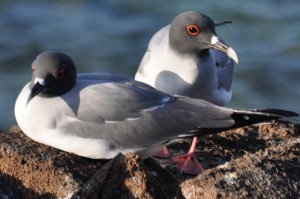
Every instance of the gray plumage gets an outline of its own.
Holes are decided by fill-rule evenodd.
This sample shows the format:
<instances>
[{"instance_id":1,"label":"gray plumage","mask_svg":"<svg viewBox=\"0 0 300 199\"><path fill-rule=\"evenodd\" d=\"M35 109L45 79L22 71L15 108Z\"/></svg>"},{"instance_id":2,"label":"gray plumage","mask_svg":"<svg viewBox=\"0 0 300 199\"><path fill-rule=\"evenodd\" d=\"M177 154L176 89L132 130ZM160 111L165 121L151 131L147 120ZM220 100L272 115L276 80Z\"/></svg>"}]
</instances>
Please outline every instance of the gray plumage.
<instances>
[{"instance_id":1,"label":"gray plumage","mask_svg":"<svg viewBox=\"0 0 300 199\"><path fill-rule=\"evenodd\" d=\"M147 51L144 56L135 77L136 80L141 81L150 85L161 91L165 92L172 95L177 94L206 100L219 105L223 106L230 101L232 94L231 87L234 64L233 59L238 62L237 56L234 50L225 43L217 34L215 30L216 25L211 18L200 13L190 11L182 13L175 18L170 25L165 26L154 35L149 43Z\"/></svg>"},{"instance_id":2,"label":"gray plumage","mask_svg":"<svg viewBox=\"0 0 300 199\"><path fill-rule=\"evenodd\" d=\"M245 111L237 111L217 106L205 101L183 97L175 97L156 90L150 86L122 75L94 73L76 75L75 65L68 56L62 53L50 52L43 52L33 63L34 70L32 81L25 85L17 99L15 107L15 115L18 123L24 133L34 140L84 157L104 159L112 158L119 153L133 152L138 154L143 158L149 157L159 150L170 141L177 138L201 134L201 130L213 128L233 128L237 126L235 120L244 125L251 123L249 118L262 117L255 123L283 116L290 116L290 112L279 111L273 114ZM59 86L67 90L54 90ZM233 115L241 115L236 119L232 118ZM73 83L74 74L76 78ZM248 118L243 119L246 114ZM46 93L50 91L51 95Z\"/></svg>"}]
</instances>

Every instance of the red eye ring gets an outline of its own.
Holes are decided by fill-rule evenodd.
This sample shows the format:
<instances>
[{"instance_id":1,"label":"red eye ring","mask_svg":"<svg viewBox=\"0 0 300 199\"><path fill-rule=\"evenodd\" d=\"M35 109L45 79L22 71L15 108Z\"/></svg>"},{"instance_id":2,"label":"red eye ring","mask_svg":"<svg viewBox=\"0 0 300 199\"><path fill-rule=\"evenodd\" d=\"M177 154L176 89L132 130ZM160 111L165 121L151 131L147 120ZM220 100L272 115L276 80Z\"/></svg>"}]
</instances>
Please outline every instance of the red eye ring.
<instances>
[{"instance_id":1,"label":"red eye ring","mask_svg":"<svg viewBox=\"0 0 300 199\"><path fill-rule=\"evenodd\" d=\"M198 26L191 24L192 25L188 25L186 28L187 31L189 35L193 36L198 35L201 31L201 30Z\"/></svg>"},{"instance_id":2,"label":"red eye ring","mask_svg":"<svg viewBox=\"0 0 300 199\"><path fill-rule=\"evenodd\" d=\"M59 69L56 73L57 77L59 77L59 78L63 76L64 76L65 70L63 69Z\"/></svg>"}]
</instances>

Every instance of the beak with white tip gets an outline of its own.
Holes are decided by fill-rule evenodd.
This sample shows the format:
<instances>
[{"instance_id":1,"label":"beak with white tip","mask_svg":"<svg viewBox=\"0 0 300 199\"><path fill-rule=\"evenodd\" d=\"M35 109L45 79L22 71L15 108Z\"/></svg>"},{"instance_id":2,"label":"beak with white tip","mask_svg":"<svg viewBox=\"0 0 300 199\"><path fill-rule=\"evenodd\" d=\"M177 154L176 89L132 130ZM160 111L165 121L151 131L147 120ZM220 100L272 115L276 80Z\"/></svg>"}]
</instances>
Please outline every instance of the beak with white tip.
<instances>
[{"instance_id":1,"label":"beak with white tip","mask_svg":"<svg viewBox=\"0 0 300 199\"><path fill-rule=\"evenodd\" d=\"M233 48L230 47L221 41L220 41L218 37L214 35L213 37L212 35L211 42L206 44L209 45L207 46L216 50L218 50L225 53L226 54L237 63L238 63L238 58L236 53L233 49Z\"/></svg>"},{"instance_id":2,"label":"beak with white tip","mask_svg":"<svg viewBox=\"0 0 300 199\"><path fill-rule=\"evenodd\" d=\"M29 98L28 96L27 105L31 100L31 99L40 93L44 90L45 90L45 80L40 78L35 78L33 87L31 88L31 92Z\"/></svg>"},{"instance_id":3,"label":"beak with white tip","mask_svg":"<svg viewBox=\"0 0 300 199\"><path fill-rule=\"evenodd\" d=\"M44 86L45 84L45 80L41 78L36 77L34 81L34 84L38 83Z\"/></svg>"}]
</instances>

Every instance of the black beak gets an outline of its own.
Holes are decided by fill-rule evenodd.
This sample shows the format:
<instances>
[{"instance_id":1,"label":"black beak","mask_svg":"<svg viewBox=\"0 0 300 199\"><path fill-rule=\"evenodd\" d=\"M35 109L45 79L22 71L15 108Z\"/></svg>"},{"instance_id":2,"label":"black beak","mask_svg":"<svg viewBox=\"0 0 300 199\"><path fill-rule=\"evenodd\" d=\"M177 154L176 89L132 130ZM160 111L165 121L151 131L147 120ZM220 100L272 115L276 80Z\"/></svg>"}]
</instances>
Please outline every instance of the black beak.
<instances>
[{"instance_id":1,"label":"black beak","mask_svg":"<svg viewBox=\"0 0 300 199\"><path fill-rule=\"evenodd\" d=\"M231 58L237 63L238 63L238 58L236 52L230 47L218 39L217 36L213 36L212 41L211 43L207 43L208 47L224 52L226 54Z\"/></svg>"},{"instance_id":2,"label":"black beak","mask_svg":"<svg viewBox=\"0 0 300 199\"><path fill-rule=\"evenodd\" d=\"M45 86L40 84L39 82L36 82L32 88L31 91L30 95L27 101L27 105L29 102L30 100L31 102L31 99L37 95L45 89Z\"/></svg>"}]
</instances>

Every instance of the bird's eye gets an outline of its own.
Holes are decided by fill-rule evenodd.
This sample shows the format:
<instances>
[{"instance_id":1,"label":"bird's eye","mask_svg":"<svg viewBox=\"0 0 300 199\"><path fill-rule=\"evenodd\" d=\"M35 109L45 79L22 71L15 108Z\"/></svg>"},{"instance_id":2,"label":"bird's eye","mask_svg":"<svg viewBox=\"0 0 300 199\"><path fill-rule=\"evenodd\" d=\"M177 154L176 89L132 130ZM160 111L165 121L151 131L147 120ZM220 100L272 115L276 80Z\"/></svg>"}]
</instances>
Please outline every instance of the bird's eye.
<instances>
[{"instance_id":1,"label":"bird's eye","mask_svg":"<svg viewBox=\"0 0 300 199\"><path fill-rule=\"evenodd\" d=\"M189 25L186 27L186 31L187 29L188 34L193 36L198 35L201 31L201 30L198 26L194 25Z\"/></svg>"},{"instance_id":2,"label":"bird's eye","mask_svg":"<svg viewBox=\"0 0 300 199\"><path fill-rule=\"evenodd\" d=\"M56 71L56 76L60 78L60 77L64 76L65 70L63 69L58 69L60 70Z\"/></svg>"}]
</instances>

